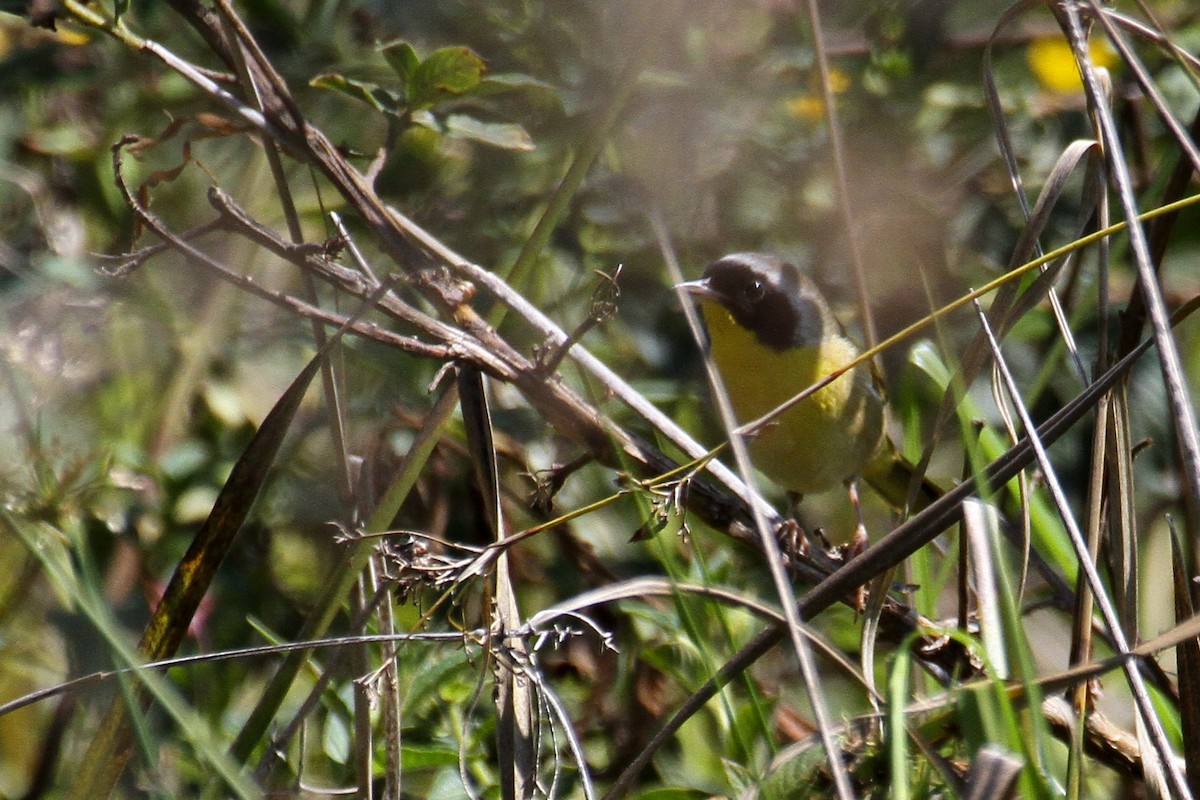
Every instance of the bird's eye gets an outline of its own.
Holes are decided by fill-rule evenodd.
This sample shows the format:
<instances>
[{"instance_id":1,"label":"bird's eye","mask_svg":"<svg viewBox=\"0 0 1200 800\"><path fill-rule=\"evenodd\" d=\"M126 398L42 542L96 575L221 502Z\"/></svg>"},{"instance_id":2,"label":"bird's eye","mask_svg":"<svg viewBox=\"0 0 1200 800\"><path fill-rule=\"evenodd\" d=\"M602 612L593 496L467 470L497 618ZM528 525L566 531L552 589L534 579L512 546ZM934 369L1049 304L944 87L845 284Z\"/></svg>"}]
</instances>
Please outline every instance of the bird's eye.
<instances>
[{"instance_id":1,"label":"bird's eye","mask_svg":"<svg viewBox=\"0 0 1200 800\"><path fill-rule=\"evenodd\" d=\"M762 280L756 279L750 282L743 290L743 296L746 301L750 303L756 303L765 297L765 285Z\"/></svg>"}]
</instances>

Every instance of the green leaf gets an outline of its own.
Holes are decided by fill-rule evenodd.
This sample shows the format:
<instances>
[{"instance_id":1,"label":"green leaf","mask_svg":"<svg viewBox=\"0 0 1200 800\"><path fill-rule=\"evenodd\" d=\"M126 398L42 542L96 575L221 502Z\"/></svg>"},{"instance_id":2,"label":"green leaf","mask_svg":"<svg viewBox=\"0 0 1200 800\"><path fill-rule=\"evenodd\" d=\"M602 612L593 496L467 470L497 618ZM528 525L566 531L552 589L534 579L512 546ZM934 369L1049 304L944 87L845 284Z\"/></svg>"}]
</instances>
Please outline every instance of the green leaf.
<instances>
[{"instance_id":1,"label":"green leaf","mask_svg":"<svg viewBox=\"0 0 1200 800\"><path fill-rule=\"evenodd\" d=\"M426 110L418 110L413 112L410 118L412 124L436 133L440 135L444 132L442 125L434 114Z\"/></svg>"},{"instance_id":2,"label":"green leaf","mask_svg":"<svg viewBox=\"0 0 1200 800\"><path fill-rule=\"evenodd\" d=\"M477 87L471 93L476 96L490 95L516 91L532 91L556 94L556 87L549 83L522 73L500 73L489 75L482 79Z\"/></svg>"},{"instance_id":3,"label":"green leaf","mask_svg":"<svg viewBox=\"0 0 1200 800\"><path fill-rule=\"evenodd\" d=\"M402 762L405 769L416 769L438 767L457 766L459 757L457 748L440 745L403 745L402 750Z\"/></svg>"},{"instance_id":4,"label":"green leaf","mask_svg":"<svg viewBox=\"0 0 1200 800\"><path fill-rule=\"evenodd\" d=\"M397 103L395 97L391 93L375 84L351 79L336 73L325 73L316 76L310 80L310 86L336 91L366 103L381 112L387 113L396 111Z\"/></svg>"},{"instance_id":5,"label":"green leaf","mask_svg":"<svg viewBox=\"0 0 1200 800\"><path fill-rule=\"evenodd\" d=\"M434 52L416 67L406 87L409 105L413 108L425 107L434 104L444 97L461 95L475 88L481 81L485 66L481 58L467 47L444 47Z\"/></svg>"},{"instance_id":6,"label":"green leaf","mask_svg":"<svg viewBox=\"0 0 1200 800\"><path fill-rule=\"evenodd\" d=\"M403 715L407 716L423 713L426 706L435 701L439 688L453 683L457 684L464 683L457 674L468 665L465 653L461 649L441 655L435 655L422 659L412 667L413 676L411 685L405 695L402 708Z\"/></svg>"},{"instance_id":7,"label":"green leaf","mask_svg":"<svg viewBox=\"0 0 1200 800\"><path fill-rule=\"evenodd\" d=\"M389 65L399 78L403 86L407 86L420 64L420 59L412 45L402 40L395 40L381 46L380 50Z\"/></svg>"},{"instance_id":8,"label":"green leaf","mask_svg":"<svg viewBox=\"0 0 1200 800\"><path fill-rule=\"evenodd\" d=\"M84 126L67 122L63 122L30 131L23 139L24 144L32 151L43 155L58 156L69 158L93 158L95 145L95 134Z\"/></svg>"},{"instance_id":9,"label":"green leaf","mask_svg":"<svg viewBox=\"0 0 1200 800\"><path fill-rule=\"evenodd\" d=\"M525 129L517 123L487 123L465 114L451 114L445 120L446 133L457 138L473 140L510 150L529 151L534 149L533 141Z\"/></svg>"},{"instance_id":10,"label":"green leaf","mask_svg":"<svg viewBox=\"0 0 1200 800\"><path fill-rule=\"evenodd\" d=\"M325 720L323 728L323 749L326 755L336 763L344 764L349 760L351 749L351 735L347 720L338 714L329 714Z\"/></svg>"}]
</instances>

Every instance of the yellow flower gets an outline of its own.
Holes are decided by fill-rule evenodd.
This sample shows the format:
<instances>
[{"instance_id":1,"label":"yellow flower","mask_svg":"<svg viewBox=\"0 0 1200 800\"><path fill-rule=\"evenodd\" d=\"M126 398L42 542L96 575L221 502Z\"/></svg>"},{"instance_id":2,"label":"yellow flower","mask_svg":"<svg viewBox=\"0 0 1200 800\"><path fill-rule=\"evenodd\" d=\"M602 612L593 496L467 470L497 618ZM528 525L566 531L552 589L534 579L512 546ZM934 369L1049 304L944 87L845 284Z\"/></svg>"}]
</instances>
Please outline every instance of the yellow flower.
<instances>
[{"instance_id":1,"label":"yellow flower","mask_svg":"<svg viewBox=\"0 0 1200 800\"><path fill-rule=\"evenodd\" d=\"M1039 83L1047 90L1065 94L1082 91L1082 83L1072 50L1068 42L1062 37L1053 36L1032 40L1026 51L1026 59ZM1117 56L1106 39L1089 40L1089 58L1094 66L1108 68L1117 62Z\"/></svg>"},{"instance_id":2,"label":"yellow flower","mask_svg":"<svg viewBox=\"0 0 1200 800\"><path fill-rule=\"evenodd\" d=\"M809 120L817 120L823 118L825 110L822 92L812 91L795 95L787 99L784 104L787 112L794 117ZM844 92L851 87L851 79L847 74L837 69L831 69L829 75L832 93L836 95Z\"/></svg>"}]
</instances>

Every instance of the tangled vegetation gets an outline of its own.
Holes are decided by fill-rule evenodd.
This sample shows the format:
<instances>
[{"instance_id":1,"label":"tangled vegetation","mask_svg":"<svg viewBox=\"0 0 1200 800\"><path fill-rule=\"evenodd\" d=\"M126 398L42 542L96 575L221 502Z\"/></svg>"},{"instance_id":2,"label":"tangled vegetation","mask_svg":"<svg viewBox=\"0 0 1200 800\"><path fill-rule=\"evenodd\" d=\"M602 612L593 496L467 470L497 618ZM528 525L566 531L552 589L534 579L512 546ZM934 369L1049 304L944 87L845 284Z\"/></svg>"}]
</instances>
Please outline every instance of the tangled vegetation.
<instances>
[{"instance_id":1,"label":"tangled vegetation","mask_svg":"<svg viewBox=\"0 0 1200 800\"><path fill-rule=\"evenodd\" d=\"M1189 797L1200 793L1200 621L1200 441L1195 418L1198 128L1200 14L1187 3L876 3L716 2L432 1L0 2L0 438L4 447L0 601L0 794L13 797L370 796L393 797ZM815 278L883 378L897 446L946 493L916 514L900 514L864 487L858 506L840 489L795 500L736 462L706 374L703 342L671 288L723 253L777 252Z\"/></svg>"}]
</instances>

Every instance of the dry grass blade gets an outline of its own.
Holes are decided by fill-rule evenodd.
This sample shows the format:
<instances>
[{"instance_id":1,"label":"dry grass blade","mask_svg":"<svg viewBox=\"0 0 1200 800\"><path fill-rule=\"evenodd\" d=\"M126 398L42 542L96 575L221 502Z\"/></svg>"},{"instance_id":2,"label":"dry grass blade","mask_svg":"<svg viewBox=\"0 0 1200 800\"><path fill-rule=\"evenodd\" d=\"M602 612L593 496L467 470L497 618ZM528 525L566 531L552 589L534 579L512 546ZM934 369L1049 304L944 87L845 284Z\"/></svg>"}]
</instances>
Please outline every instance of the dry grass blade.
<instances>
[{"instance_id":1,"label":"dry grass blade","mask_svg":"<svg viewBox=\"0 0 1200 800\"><path fill-rule=\"evenodd\" d=\"M1175 116L1168 101L1150 76L1148 70L1119 31L1108 9L1103 8L1095 2L1090 2L1094 17L1104 29L1108 39L1120 54L1122 62L1133 74L1141 90L1152 103L1160 118L1169 131L1174 142L1179 148L1181 156L1187 160L1193 171L1200 172L1200 152L1191 136ZM1178 55L1176 50L1172 47L1172 53Z\"/></svg>"},{"instance_id":2,"label":"dry grass blade","mask_svg":"<svg viewBox=\"0 0 1200 800\"><path fill-rule=\"evenodd\" d=\"M1193 795L1200 795L1200 641L1193 638L1179 644L1176 651L1176 658L1178 674L1180 725L1187 778ZM1194 617L1196 613L1196 595L1194 581L1189 580L1188 561L1174 524L1169 523L1170 531L1175 612L1176 620L1181 623Z\"/></svg>"},{"instance_id":3,"label":"dry grass blade","mask_svg":"<svg viewBox=\"0 0 1200 800\"><path fill-rule=\"evenodd\" d=\"M828 56L818 3L814 0L807 0L805 8L813 33L813 48L816 62L818 82L822 98L824 119L829 129L830 151L838 188L837 195L839 209L846 232L852 273L865 340L868 347L874 347L878 341L867 284L862 249L859 244L857 220L852 206L846 163L846 150L840 117L835 99L834 82ZM844 791L839 781L839 794Z\"/></svg>"},{"instance_id":4,"label":"dry grass blade","mask_svg":"<svg viewBox=\"0 0 1200 800\"><path fill-rule=\"evenodd\" d=\"M873 580L868 590L866 603L863 612L863 623L860 637L861 655L861 669L867 681L871 702L878 712L878 694L876 683L876 658L880 624L884 613L888 605L891 588L899 567L893 567L882 572Z\"/></svg>"},{"instance_id":5,"label":"dry grass blade","mask_svg":"<svg viewBox=\"0 0 1200 800\"><path fill-rule=\"evenodd\" d=\"M970 500L963 504L963 531L969 553L978 612L980 635L984 650L998 678L1006 679L1010 676L1009 661L1003 631L1000 591L994 565L1004 554L995 552L998 538L995 534L999 521L994 509L977 500Z\"/></svg>"},{"instance_id":6,"label":"dry grass blade","mask_svg":"<svg viewBox=\"0 0 1200 800\"><path fill-rule=\"evenodd\" d=\"M1106 464L1109 486L1105 499L1109 519L1107 550L1115 597L1124 629L1132 640L1139 637L1138 578L1139 574L1138 551L1139 537L1135 506L1136 492L1134 482L1133 447L1127 383L1123 383L1114 390L1107 420L1102 423L1111 426L1106 440L1110 449L1100 454Z\"/></svg>"},{"instance_id":7,"label":"dry grass blade","mask_svg":"<svg viewBox=\"0 0 1200 800\"><path fill-rule=\"evenodd\" d=\"M522 800L533 796L537 783L536 709L532 679L526 672L533 668L524 642L514 634L522 625L510 568L509 553L505 550L498 555L495 565L493 619L491 624L493 669L496 683L497 747L501 777L501 793L505 800ZM464 365L459 368L458 377L459 395L475 479L483 498L484 514L495 542L501 542L505 536L495 444L483 377L478 370Z\"/></svg>"},{"instance_id":8,"label":"dry grass blade","mask_svg":"<svg viewBox=\"0 0 1200 800\"><path fill-rule=\"evenodd\" d=\"M1074 665L1090 660L1093 652L1093 603L1084 574L1079 574L1075 590L1075 606L1072 630L1070 664ZM1089 559L1096 560L1099 556L1106 488L1105 458L1094 458L1089 478L1087 501L1087 551ZM1071 749L1068 770L1068 797L1080 797L1083 790L1083 764L1085 733L1083 726L1073 727L1069 745ZM1109 438L1110 394L1099 398L1096 411L1097 422L1092 441L1092 454L1103 454L1109 451ZM1091 690L1086 682L1080 682L1069 693L1075 719L1086 719L1092 708Z\"/></svg>"}]
</instances>

